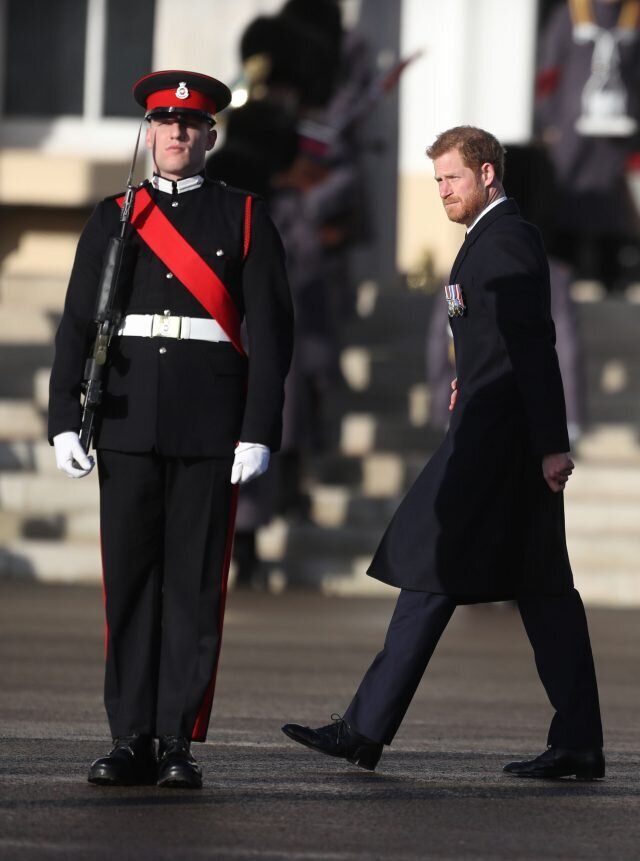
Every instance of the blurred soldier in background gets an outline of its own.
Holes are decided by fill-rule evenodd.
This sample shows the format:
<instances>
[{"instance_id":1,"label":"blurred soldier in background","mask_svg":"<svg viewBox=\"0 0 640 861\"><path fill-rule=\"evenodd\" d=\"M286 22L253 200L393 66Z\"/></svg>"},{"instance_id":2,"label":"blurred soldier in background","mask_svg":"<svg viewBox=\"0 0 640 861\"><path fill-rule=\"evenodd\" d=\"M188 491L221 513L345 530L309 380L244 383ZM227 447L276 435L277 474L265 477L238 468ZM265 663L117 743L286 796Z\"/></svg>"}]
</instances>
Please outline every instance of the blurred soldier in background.
<instances>
[{"instance_id":1,"label":"blurred soldier in background","mask_svg":"<svg viewBox=\"0 0 640 861\"><path fill-rule=\"evenodd\" d=\"M260 16L250 23L241 38L240 51L250 102L230 116L228 144L208 162L211 175L232 182L229 158L252 160L254 170L261 158L250 155L246 143L261 140L257 125L282 127L292 120L296 130L296 151L292 159L290 136L263 142L277 157L278 163L261 170L261 188L287 251L287 268L295 306L295 347L290 373L287 380L282 447L270 476L241 494L236 545L237 585L252 581L258 566L255 550L255 529L269 519L269 513L306 518L309 505L305 490L305 460L310 452L325 449L337 433L327 423L325 400L330 387L341 384L339 357L342 324L353 312L355 292L348 273L348 252L366 234L362 221L362 182L360 178L358 124L364 93L371 83L371 64L365 43L354 33L343 32L339 4L333 0L289 0L274 17ZM289 158L285 171L282 156Z\"/></svg>"},{"instance_id":2,"label":"blurred soldier in background","mask_svg":"<svg viewBox=\"0 0 640 861\"><path fill-rule=\"evenodd\" d=\"M619 289L637 275L640 258L638 216L630 198L626 177L630 156L640 148L640 0L571 0L560 5L551 12L541 35L537 95L537 122L554 170L557 189L549 215L553 239L549 249L552 255L574 267L577 277L599 280L609 289Z\"/></svg>"},{"instance_id":3,"label":"blurred soldier in background","mask_svg":"<svg viewBox=\"0 0 640 861\"><path fill-rule=\"evenodd\" d=\"M250 101L231 112L228 120L224 144L209 157L205 171L210 178L262 195L273 218L279 217L278 194L279 177L290 168L297 155L299 146L296 118L289 110L264 98ZM268 523L275 513L286 509L282 499L299 491L295 475L292 488L284 466L300 435L298 414L301 410L299 364L295 358L285 384L285 401L281 450L273 457L270 472L243 488L239 497L233 555L236 568L235 587L258 587L263 585L264 578L256 552L256 529ZM300 270L301 263L292 246L291 227L279 219L278 225L287 253L287 270L294 289L294 299L298 313L295 318L296 336L296 357L306 330L299 314ZM314 260L308 258L309 271L314 272Z\"/></svg>"}]
</instances>

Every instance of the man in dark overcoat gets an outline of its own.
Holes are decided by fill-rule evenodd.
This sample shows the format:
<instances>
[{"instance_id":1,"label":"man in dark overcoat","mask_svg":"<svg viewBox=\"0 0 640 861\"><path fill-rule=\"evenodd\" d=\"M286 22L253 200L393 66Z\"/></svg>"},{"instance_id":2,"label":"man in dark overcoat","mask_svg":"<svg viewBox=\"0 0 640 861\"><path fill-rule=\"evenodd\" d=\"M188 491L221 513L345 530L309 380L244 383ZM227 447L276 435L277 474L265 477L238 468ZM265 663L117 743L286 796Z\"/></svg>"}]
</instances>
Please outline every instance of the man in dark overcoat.
<instances>
[{"instance_id":1,"label":"man in dark overcoat","mask_svg":"<svg viewBox=\"0 0 640 861\"><path fill-rule=\"evenodd\" d=\"M115 747L91 766L88 781L99 784L157 783L161 786L201 787L203 775L190 750L190 740L206 740L219 654L238 485L263 473L280 443L285 380L292 351L292 306L280 240L261 199L204 177L205 156L215 143L214 114L228 105L231 95L224 83L187 70L150 73L135 84L134 97L146 110L146 141L155 165L152 179L137 188L126 242L117 297L120 319L109 346L106 381L95 439L100 488L101 534L107 626L105 704ZM76 479L89 473L94 462L80 443L82 370L95 333L94 310L107 243L119 231L122 197L111 197L99 203L81 235L58 333L50 387L49 431L59 468ZM239 336L242 319L247 323L249 357Z\"/></svg>"},{"instance_id":2,"label":"man in dark overcoat","mask_svg":"<svg viewBox=\"0 0 640 861\"><path fill-rule=\"evenodd\" d=\"M555 336L550 311L548 264L538 231L520 217L516 204L503 191L504 150L492 134L466 125L444 132L429 149L442 202L450 220L467 225L467 235L455 261L445 295L454 339L457 377L452 384L452 420L445 439L399 507L372 561L369 575L402 589L382 651L378 654L343 717L318 729L286 724L283 732L308 747L374 769L384 745L391 743L439 639L457 604L504 600L517 600L543 685L555 710L548 736L548 749L535 759L508 764L504 770L517 776L598 778L605 775L598 693L584 608L573 583L565 539L562 492L573 469L569 451L562 385L554 346Z\"/></svg>"}]
</instances>

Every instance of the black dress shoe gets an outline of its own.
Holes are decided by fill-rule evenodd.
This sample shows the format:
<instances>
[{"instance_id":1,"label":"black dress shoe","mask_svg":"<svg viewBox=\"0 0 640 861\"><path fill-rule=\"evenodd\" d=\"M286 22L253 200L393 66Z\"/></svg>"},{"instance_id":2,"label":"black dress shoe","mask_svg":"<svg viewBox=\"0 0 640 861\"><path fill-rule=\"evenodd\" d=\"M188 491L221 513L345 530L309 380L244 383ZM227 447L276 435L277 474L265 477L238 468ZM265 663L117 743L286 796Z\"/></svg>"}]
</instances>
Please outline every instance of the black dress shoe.
<instances>
[{"instance_id":1,"label":"black dress shoe","mask_svg":"<svg viewBox=\"0 0 640 861\"><path fill-rule=\"evenodd\" d=\"M514 776L545 779L574 776L579 780L593 780L603 778L605 774L605 762L603 753L601 748L593 748L577 750L561 748L552 746L536 758L526 761L518 761L510 763L504 767L504 771Z\"/></svg>"},{"instance_id":2,"label":"black dress shoe","mask_svg":"<svg viewBox=\"0 0 640 861\"><path fill-rule=\"evenodd\" d=\"M333 724L315 729L294 724L287 724L282 727L282 731L291 739L319 752L332 756L344 758L350 762L368 770L374 770L380 758L383 747L382 743L375 742L353 730L345 720L338 716L333 717Z\"/></svg>"},{"instance_id":3,"label":"black dress shoe","mask_svg":"<svg viewBox=\"0 0 640 861\"><path fill-rule=\"evenodd\" d=\"M157 783L159 787L200 789L202 785L202 772L190 750L190 740L185 737L177 736L164 736L159 739L159 759Z\"/></svg>"},{"instance_id":4,"label":"black dress shoe","mask_svg":"<svg viewBox=\"0 0 640 861\"><path fill-rule=\"evenodd\" d=\"M103 785L138 785L155 783L157 778L157 763L153 738L147 735L134 735L121 737L114 739L114 746L109 754L94 761L89 769L88 782Z\"/></svg>"}]
</instances>

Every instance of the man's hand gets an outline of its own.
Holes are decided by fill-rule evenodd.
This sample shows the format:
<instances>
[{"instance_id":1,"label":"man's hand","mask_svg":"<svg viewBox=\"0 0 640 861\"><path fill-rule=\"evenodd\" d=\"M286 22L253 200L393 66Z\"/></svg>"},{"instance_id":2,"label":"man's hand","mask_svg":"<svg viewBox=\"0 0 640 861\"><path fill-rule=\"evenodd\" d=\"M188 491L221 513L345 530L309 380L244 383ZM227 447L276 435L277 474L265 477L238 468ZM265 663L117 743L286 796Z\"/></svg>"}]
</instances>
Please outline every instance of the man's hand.
<instances>
[{"instance_id":1,"label":"man's hand","mask_svg":"<svg viewBox=\"0 0 640 861\"><path fill-rule=\"evenodd\" d=\"M231 484L244 484L264 473L268 468L270 457L270 452L269 448L261 444L239 442L235 450L235 455L232 467L231 476Z\"/></svg>"},{"instance_id":2,"label":"man's hand","mask_svg":"<svg viewBox=\"0 0 640 861\"><path fill-rule=\"evenodd\" d=\"M574 468L574 464L567 453L558 453L543 456L542 465L543 475L545 480L552 491L557 493L564 489L569 477L572 473Z\"/></svg>"},{"instance_id":3,"label":"man's hand","mask_svg":"<svg viewBox=\"0 0 640 861\"><path fill-rule=\"evenodd\" d=\"M457 390L457 378L454 378L451 383L452 394L450 398L449 411L453 411L457 398L458 393Z\"/></svg>"},{"instance_id":4,"label":"man's hand","mask_svg":"<svg viewBox=\"0 0 640 861\"><path fill-rule=\"evenodd\" d=\"M70 431L58 434L53 439L57 467L72 478L81 478L90 473L94 466L94 459L85 452L81 444L77 432Z\"/></svg>"}]
</instances>

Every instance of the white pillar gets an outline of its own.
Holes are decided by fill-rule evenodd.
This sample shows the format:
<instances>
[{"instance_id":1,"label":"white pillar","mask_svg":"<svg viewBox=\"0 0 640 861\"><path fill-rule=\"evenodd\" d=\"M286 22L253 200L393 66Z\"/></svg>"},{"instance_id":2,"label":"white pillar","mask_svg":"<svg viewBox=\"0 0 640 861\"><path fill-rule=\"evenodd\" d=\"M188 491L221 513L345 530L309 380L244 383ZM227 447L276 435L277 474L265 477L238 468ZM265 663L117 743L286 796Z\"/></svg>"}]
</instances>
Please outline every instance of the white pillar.
<instances>
[{"instance_id":1,"label":"white pillar","mask_svg":"<svg viewBox=\"0 0 640 861\"><path fill-rule=\"evenodd\" d=\"M179 4L172 0L157 0L156 7L153 66L154 70L180 68L211 75L229 84L237 78L240 70L239 51L240 36L249 22L258 15L271 15L278 11L283 4L283 0L192 0Z\"/></svg>"}]
</instances>

